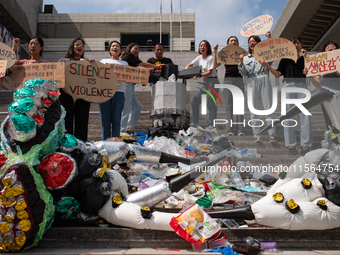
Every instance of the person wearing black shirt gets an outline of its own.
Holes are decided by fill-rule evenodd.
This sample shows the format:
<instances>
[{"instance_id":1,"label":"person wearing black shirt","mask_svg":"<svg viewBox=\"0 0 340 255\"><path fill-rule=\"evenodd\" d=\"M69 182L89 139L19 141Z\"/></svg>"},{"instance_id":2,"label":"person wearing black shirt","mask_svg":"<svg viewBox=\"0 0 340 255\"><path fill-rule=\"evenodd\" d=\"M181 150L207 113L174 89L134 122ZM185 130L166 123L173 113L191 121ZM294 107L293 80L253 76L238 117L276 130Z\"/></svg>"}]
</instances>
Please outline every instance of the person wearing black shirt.
<instances>
[{"instance_id":1,"label":"person wearing black shirt","mask_svg":"<svg viewBox=\"0 0 340 255\"><path fill-rule=\"evenodd\" d=\"M231 84L236 86L241 89L244 95L244 86L243 79L238 70L238 65L225 65L225 71L224 84ZM231 91L228 89L224 89L223 94L225 99L226 109L226 119L228 122L226 125L226 130L227 136L233 136L232 128L231 123L233 119L233 97ZM239 46L238 38L235 36L230 36L227 41L227 46L232 45ZM218 62L217 57L218 43L213 47L214 51L214 68L217 68L222 64ZM244 136L244 126L241 124L236 124L236 134L239 136ZM244 119L244 115L236 115L236 123L243 123Z\"/></svg>"},{"instance_id":2,"label":"person wearing black shirt","mask_svg":"<svg viewBox=\"0 0 340 255\"><path fill-rule=\"evenodd\" d=\"M290 59L281 59L277 70L273 69L269 64L262 60L258 61L263 65L267 66L270 71L274 76L278 78L281 76L285 77L283 87L295 87L307 89L306 79L306 75L307 70L305 69L304 60L304 56L306 55L306 51L302 48L302 44L300 39L294 36L291 40L295 46L298 56L301 51L302 56L299 57L296 63ZM313 139L312 135L311 116L300 113L298 117L300 125L300 136L301 154L304 155L311 150ZM289 149L295 149L296 145L296 139L295 128L294 126L296 122L292 120L287 120L285 123L284 132L285 146ZM286 99L293 99L304 98L306 94L294 92L286 93ZM291 104L287 106L287 110L295 106Z\"/></svg>"},{"instance_id":3,"label":"person wearing black shirt","mask_svg":"<svg viewBox=\"0 0 340 255\"><path fill-rule=\"evenodd\" d=\"M127 131L127 128L131 129L135 127L141 110L141 105L138 100L135 94L134 89L134 83L130 83L126 85L126 88L124 106L122 113L121 125L120 130L122 132ZM141 61L138 57L139 53L139 47L137 43L131 42L127 47L122 55L122 60L127 62L131 66L135 67L139 66L151 69L151 70L158 69L165 64L162 64L159 66Z\"/></svg>"},{"instance_id":4,"label":"person wearing black shirt","mask_svg":"<svg viewBox=\"0 0 340 255\"><path fill-rule=\"evenodd\" d=\"M164 48L162 44L161 43L157 43L154 48L153 50L155 54L155 57L149 58L147 61L147 63L150 63L155 65L166 64L173 64L172 60L169 58L163 57L164 52ZM152 95L152 86L155 84L151 82L150 81L150 85L151 97ZM161 70L162 69L158 69L153 72L160 72Z\"/></svg>"}]
</instances>

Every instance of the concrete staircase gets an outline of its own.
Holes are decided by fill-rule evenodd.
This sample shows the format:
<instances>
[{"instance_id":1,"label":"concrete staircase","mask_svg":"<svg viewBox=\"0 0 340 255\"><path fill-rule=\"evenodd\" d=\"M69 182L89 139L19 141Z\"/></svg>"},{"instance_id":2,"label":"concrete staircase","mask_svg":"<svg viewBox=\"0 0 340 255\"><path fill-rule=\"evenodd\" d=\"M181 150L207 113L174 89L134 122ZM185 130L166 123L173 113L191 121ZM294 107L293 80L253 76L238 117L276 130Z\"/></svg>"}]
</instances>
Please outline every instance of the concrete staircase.
<instances>
[{"instance_id":1,"label":"concrete staircase","mask_svg":"<svg viewBox=\"0 0 340 255\"><path fill-rule=\"evenodd\" d=\"M58 249L67 248L77 249L86 248L110 248L114 249L121 248L157 248L180 249L191 249L191 245L173 232L128 229L114 226L104 229L93 226L80 226L74 223L61 224L60 222L56 222L45 234L38 248L45 249L50 249L54 248ZM309 230L303 231L291 231L261 227L255 227L251 228L223 229L223 231L230 242L242 242L246 236L251 236L261 241L272 242L278 242L278 248L284 249L307 248L340 249L340 229L320 231ZM254 143L251 127L245 127L246 136L242 137L234 136L229 139L234 142L236 147L241 148L256 148L258 153L262 155L262 158L242 159L238 159L244 161L249 161L254 165L270 165L275 166L281 164L285 165L290 164L300 156L300 151L290 151L285 148L283 137L283 127L277 127L276 143L270 143L267 135L263 135L261 144ZM152 126L149 112L151 109L151 99L149 87L143 87L136 92L137 97L142 105L142 112L137 123L135 130L147 132L148 127ZM313 136L314 140L313 149L321 148L320 143L323 138L325 127L324 120L320 105L311 109L312 115ZM90 116L88 141L92 140L96 141L101 140L101 123L97 104L92 104ZM225 119L224 109L219 106L218 111L218 118ZM190 109L190 99L196 92L191 92L187 94L187 109ZM8 103L1 103L0 112L7 112ZM201 126L207 126L207 115L199 121ZM217 126L218 130L220 134L225 133L225 127ZM249 120L251 115L247 111L244 119ZM1 121L5 118L6 114L0 114ZM278 107L278 113L275 113L276 118L280 115ZM297 141L299 141L298 127L297 129ZM223 104L224 100L220 92Z\"/></svg>"}]
</instances>

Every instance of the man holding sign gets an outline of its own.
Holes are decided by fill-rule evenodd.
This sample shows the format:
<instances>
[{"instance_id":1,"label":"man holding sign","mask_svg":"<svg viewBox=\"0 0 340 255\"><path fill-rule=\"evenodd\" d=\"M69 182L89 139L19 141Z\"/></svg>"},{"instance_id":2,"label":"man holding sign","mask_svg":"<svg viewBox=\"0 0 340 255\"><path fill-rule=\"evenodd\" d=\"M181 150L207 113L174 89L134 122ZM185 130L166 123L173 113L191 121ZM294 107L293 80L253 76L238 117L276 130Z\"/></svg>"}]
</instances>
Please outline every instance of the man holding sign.
<instances>
[{"instance_id":1,"label":"man holding sign","mask_svg":"<svg viewBox=\"0 0 340 255\"><path fill-rule=\"evenodd\" d=\"M274 76L278 78L283 75L284 81L283 87L287 87L302 88L307 89L306 79L306 75L304 56L306 55L306 51L302 48L302 44L300 39L296 37L292 37L291 40L294 43L298 56L301 51L302 56L299 57L296 63L291 59L285 58L280 61L279 65L277 70L273 69L269 64L262 60L258 61L263 65L267 67ZM311 116L300 113L298 117L300 125L300 137L301 155L305 155L307 152L311 151L313 140L312 135ZM296 146L296 137L295 130L296 120L286 120L284 128L284 132L285 146L289 149L295 150ZM295 92L291 92L286 94L286 99L297 99L304 98L306 94ZM287 106L287 110L295 106L291 104Z\"/></svg>"}]
</instances>

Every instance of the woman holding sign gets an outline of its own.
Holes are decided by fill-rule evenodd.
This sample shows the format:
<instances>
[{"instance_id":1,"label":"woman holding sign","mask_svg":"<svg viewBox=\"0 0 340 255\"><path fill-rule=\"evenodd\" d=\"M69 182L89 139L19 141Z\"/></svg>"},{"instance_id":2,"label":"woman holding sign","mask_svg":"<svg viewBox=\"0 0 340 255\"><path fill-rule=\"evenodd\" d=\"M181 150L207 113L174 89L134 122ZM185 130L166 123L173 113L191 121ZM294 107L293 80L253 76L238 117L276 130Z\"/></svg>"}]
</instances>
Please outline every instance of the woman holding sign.
<instances>
[{"instance_id":1,"label":"woman holding sign","mask_svg":"<svg viewBox=\"0 0 340 255\"><path fill-rule=\"evenodd\" d=\"M307 89L306 78L306 74L304 56L306 55L306 51L302 48L302 44L300 39L296 37L292 37L291 40L296 47L298 57L301 51L302 57L301 55L295 63L294 60L286 58L281 59L277 70L273 69L269 64L262 60L261 59L261 64L269 69L272 74L277 78L283 75L284 79L283 87L287 87L302 88ZM313 140L312 133L311 116L300 113L298 116L300 127L300 137L301 155L304 156L307 152L311 151ZM296 121L288 119L290 120L285 121L284 132L285 146L289 149L295 150L296 144L296 135L295 131ZM305 98L305 93L291 92L286 94L286 98L289 99ZM286 110L288 110L294 106L293 104L288 104Z\"/></svg>"},{"instance_id":2,"label":"woman holding sign","mask_svg":"<svg viewBox=\"0 0 340 255\"><path fill-rule=\"evenodd\" d=\"M135 127L141 110L141 106L135 94L134 87L135 83L130 83L126 85L125 100L122 115L121 121L121 125L120 129L122 132L127 131L127 128L131 129ZM147 68L155 69L159 69L160 67L165 65L163 63L159 66L141 61L138 57L139 53L139 47L137 43L131 42L127 47L122 55L122 60L127 62L131 66L135 67L139 66Z\"/></svg>"},{"instance_id":3,"label":"woman holding sign","mask_svg":"<svg viewBox=\"0 0 340 255\"><path fill-rule=\"evenodd\" d=\"M32 37L29 41L28 46L30 55L30 59L27 59L19 60L15 62L15 65L31 64L42 63L47 63L48 61L41 59L42 54L44 46L44 41L39 37ZM14 40L13 38L13 46L12 48L15 52L20 43L20 39L19 38L15 38Z\"/></svg>"},{"instance_id":4,"label":"woman holding sign","mask_svg":"<svg viewBox=\"0 0 340 255\"><path fill-rule=\"evenodd\" d=\"M224 84L231 84L237 87L242 90L244 95L244 84L243 79L238 70L237 65L225 65L225 71ZM232 127L231 122L233 118L233 99L231 91L228 89L224 89L223 94L225 99L226 109L226 119L228 122L226 125L226 130L227 136L233 136ZM236 45L234 46L239 46L239 42L237 36L230 36L227 41L227 46ZM218 62L217 57L218 43L213 47L214 51L214 55L213 57L214 63L214 68L217 68L222 64ZM242 124L236 124L236 134L239 136L244 136L244 128ZM236 118L237 123L243 123L244 118L243 115L237 115Z\"/></svg>"},{"instance_id":5,"label":"woman holding sign","mask_svg":"<svg viewBox=\"0 0 340 255\"><path fill-rule=\"evenodd\" d=\"M204 85L203 88L198 91L191 101L192 115L192 125L197 125L199 121L199 106L201 103L202 94L209 94L213 96L207 96L207 107L209 110L209 120L208 122L209 128L213 128L215 120L217 116L217 107L215 103L216 97L217 97L218 89L214 90L215 84L219 84L219 81L217 77L217 72L213 65L213 59L212 52L210 44L207 40L202 40L199 45L199 51L197 52L201 55L197 57L185 67L188 68L194 66L200 66L201 70L201 73L198 78L202 77Z\"/></svg>"},{"instance_id":6,"label":"woman holding sign","mask_svg":"<svg viewBox=\"0 0 340 255\"><path fill-rule=\"evenodd\" d=\"M252 97L253 107L258 110L260 105L260 99L262 101L263 109L268 110L272 105L272 88L271 83L268 76L269 72L268 68L266 66L262 65L256 60L254 54L253 56L255 46L261 41L260 37L256 35L253 35L248 38L248 50L249 54L246 56L240 54L240 63L238 67L239 71L242 76L247 76L247 89L252 91ZM261 142L259 133L261 129L258 116L252 113L251 112L252 126L256 144ZM274 137L275 133L275 126L268 131L269 137L270 142L276 142ZM266 115L267 123L271 123L274 118L273 114ZM271 36L269 30L266 34L266 37L270 38Z\"/></svg>"},{"instance_id":7,"label":"woman holding sign","mask_svg":"<svg viewBox=\"0 0 340 255\"><path fill-rule=\"evenodd\" d=\"M126 83L119 81L118 86L116 92L112 98L108 101L104 103L99 104L99 107L102 125L102 140L106 140L109 137L120 137L120 127L122 111L124 107L125 95L125 91ZM108 63L111 64L125 65L128 66L128 63L126 61L118 60L122 52L121 44L117 41L112 41L109 46L109 51L111 58L107 59L102 59L100 62L104 64Z\"/></svg>"},{"instance_id":8,"label":"woman holding sign","mask_svg":"<svg viewBox=\"0 0 340 255\"><path fill-rule=\"evenodd\" d=\"M59 98L62 106L66 109L65 123L65 127L68 133L73 135L79 139L85 141L87 141L88 126L90 103L82 99L77 99L74 104L73 98L64 90L61 90L61 94ZM60 62L64 62L66 66L72 62L80 60L85 60L84 56L85 44L84 40L80 38L75 38L71 43L65 56L58 61ZM89 59L89 61L93 61L93 59ZM73 123L75 124L73 129Z\"/></svg>"}]
</instances>

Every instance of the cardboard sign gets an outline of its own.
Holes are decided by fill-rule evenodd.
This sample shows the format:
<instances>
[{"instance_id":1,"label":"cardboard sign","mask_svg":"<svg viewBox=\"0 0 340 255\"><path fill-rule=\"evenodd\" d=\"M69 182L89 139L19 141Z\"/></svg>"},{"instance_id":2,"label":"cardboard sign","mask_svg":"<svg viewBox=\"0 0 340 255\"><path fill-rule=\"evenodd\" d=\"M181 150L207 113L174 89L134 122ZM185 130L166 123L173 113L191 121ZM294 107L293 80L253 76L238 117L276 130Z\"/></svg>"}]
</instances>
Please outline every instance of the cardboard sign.
<instances>
[{"instance_id":1,"label":"cardboard sign","mask_svg":"<svg viewBox=\"0 0 340 255\"><path fill-rule=\"evenodd\" d=\"M6 75L7 61L8 60L0 60L0 78L5 76Z\"/></svg>"},{"instance_id":2,"label":"cardboard sign","mask_svg":"<svg viewBox=\"0 0 340 255\"><path fill-rule=\"evenodd\" d=\"M267 15L262 15L248 22L242 27L240 32L242 36L248 37L252 35L257 35L264 34L270 30L273 24L273 17L269 15L265 14Z\"/></svg>"},{"instance_id":3,"label":"cardboard sign","mask_svg":"<svg viewBox=\"0 0 340 255\"><path fill-rule=\"evenodd\" d=\"M318 53L314 55L306 56L305 61L305 66L308 70L307 77L318 75L322 75L335 72L335 71L339 70L339 63L340 49L331 51L327 52L324 52Z\"/></svg>"},{"instance_id":4,"label":"cardboard sign","mask_svg":"<svg viewBox=\"0 0 340 255\"><path fill-rule=\"evenodd\" d=\"M218 54L218 62L222 64L233 65L238 65L240 61L240 55L243 54L246 56L248 55L248 52L242 48L238 46L234 45L230 45L223 48Z\"/></svg>"},{"instance_id":5,"label":"cardboard sign","mask_svg":"<svg viewBox=\"0 0 340 255\"><path fill-rule=\"evenodd\" d=\"M117 89L118 83L117 77L110 67L99 62L95 61L91 62L87 61L75 61L66 66L65 71L65 88L68 93L73 97L74 102L79 98L83 99L89 102L98 103L102 103L107 101L112 98L115 93Z\"/></svg>"},{"instance_id":6,"label":"cardboard sign","mask_svg":"<svg viewBox=\"0 0 340 255\"><path fill-rule=\"evenodd\" d=\"M122 81L127 83L131 83L142 84L147 85L149 82L149 73L150 75L149 69L144 68L140 68L128 66L112 64L107 63L106 65L110 66L110 67L115 73L117 77L118 81Z\"/></svg>"},{"instance_id":7,"label":"cardboard sign","mask_svg":"<svg viewBox=\"0 0 340 255\"><path fill-rule=\"evenodd\" d=\"M13 66L15 64L16 60L16 53L7 45L1 42L0 43L0 60L7 60L7 68L9 68Z\"/></svg>"},{"instance_id":8,"label":"cardboard sign","mask_svg":"<svg viewBox=\"0 0 340 255\"><path fill-rule=\"evenodd\" d=\"M65 63L61 62L53 62L49 63L32 64L13 66L13 73L12 90L14 91L20 88L24 87L24 82L30 79L38 78L51 80L56 82L58 88L63 88L65 85Z\"/></svg>"},{"instance_id":9,"label":"cardboard sign","mask_svg":"<svg viewBox=\"0 0 340 255\"><path fill-rule=\"evenodd\" d=\"M286 58L294 60L296 62L298 57L296 48L293 43L289 40L282 38L271 38L257 43L254 49L254 55L257 60L261 60L262 59L266 61L267 62L273 61L279 59Z\"/></svg>"}]
</instances>

